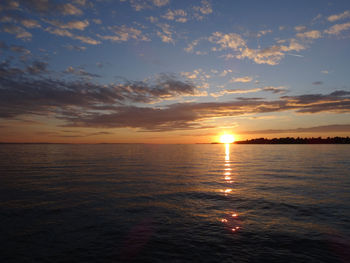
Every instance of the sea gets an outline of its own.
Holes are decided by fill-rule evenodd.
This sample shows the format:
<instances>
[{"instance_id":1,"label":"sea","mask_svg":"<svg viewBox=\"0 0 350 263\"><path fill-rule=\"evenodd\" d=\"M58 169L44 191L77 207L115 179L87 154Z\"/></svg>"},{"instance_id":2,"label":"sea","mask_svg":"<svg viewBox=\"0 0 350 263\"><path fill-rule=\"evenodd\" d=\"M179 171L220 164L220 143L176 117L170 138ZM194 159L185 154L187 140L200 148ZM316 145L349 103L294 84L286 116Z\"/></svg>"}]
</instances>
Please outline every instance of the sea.
<instances>
[{"instance_id":1,"label":"sea","mask_svg":"<svg viewBox=\"0 0 350 263\"><path fill-rule=\"evenodd\" d=\"M324 262L341 263L350 262L350 145L265 145L207 144L185 145L119 144L1 144L0 149L0 262L236 262Z\"/></svg>"}]
</instances>

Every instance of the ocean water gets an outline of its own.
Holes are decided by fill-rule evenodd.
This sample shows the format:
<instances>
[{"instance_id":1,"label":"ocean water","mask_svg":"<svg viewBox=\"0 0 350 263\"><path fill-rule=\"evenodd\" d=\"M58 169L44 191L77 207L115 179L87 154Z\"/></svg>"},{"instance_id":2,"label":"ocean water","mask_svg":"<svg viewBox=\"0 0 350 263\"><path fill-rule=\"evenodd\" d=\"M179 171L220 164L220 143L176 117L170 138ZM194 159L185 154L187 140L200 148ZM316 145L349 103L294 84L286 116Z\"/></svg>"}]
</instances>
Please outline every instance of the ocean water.
<instances>
[{"instance_id":1,"label":"ocean water","mask_svg":"<svg viewBox=\"0 0 350 263\"><path fill-rule=\"evenodd\" d=\"M83 145L37 144L0 145L0 262L350 262L350 147L346 145L138 145L129 144Z\"/></svg>"}]
</instances>

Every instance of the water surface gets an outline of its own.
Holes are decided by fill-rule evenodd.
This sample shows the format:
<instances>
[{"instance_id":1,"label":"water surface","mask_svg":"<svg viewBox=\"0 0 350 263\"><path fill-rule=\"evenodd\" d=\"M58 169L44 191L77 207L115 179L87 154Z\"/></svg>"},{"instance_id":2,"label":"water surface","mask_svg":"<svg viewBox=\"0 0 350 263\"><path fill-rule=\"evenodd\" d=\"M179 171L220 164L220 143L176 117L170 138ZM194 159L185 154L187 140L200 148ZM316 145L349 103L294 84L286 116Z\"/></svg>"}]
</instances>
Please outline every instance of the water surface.
<instances>
[{"instance_id":1,"label":"water surface","mask_svg":"<svg viewBox=\"0 0 350 263\"><path fill-rule=\"evenodd\" d=\"M49 144L20 145L0 145L0 253L2 262L208 262L350 262L350 147L346 145L125 145L71 145Z\"/></svg>"}]
</instances>

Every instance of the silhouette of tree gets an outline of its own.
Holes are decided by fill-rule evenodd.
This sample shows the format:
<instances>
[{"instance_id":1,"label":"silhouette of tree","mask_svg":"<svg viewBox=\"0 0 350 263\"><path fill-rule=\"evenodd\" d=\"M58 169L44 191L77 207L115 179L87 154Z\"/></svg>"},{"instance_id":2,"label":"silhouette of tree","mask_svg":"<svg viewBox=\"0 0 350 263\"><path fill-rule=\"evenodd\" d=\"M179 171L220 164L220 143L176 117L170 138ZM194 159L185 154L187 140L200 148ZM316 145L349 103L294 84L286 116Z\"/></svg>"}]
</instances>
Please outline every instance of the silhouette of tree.
<instances>
[{"instance_id":1,"label":"silhouette of tree","mask_svg":"<svg viewBox=\"0 0 350 263\"><path fill-rule=\"evenodd\" d=\"M237 141L234 143L239 144L350 144L350 137L340 137L336 136L338 137L331 137L323 138L319 137L303 138L298 137L296 138L292 137L276 138L270 139L262 138L258 138L242 141Z\"/></svg>"}]
</instances>

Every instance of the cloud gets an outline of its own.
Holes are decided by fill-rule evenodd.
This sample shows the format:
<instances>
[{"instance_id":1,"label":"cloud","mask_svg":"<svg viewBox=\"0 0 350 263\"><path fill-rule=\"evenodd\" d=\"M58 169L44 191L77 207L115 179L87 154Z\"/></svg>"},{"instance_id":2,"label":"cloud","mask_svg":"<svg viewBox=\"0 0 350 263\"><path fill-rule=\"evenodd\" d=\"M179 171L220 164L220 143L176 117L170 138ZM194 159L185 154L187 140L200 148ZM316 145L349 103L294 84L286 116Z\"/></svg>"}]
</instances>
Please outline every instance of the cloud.
<instances>
[{"instance_id":1,"label":"cloud","mask_svg":"<svg viewBox=\"0 0 350 263\"><path fill-rule=\"evenodd\" d=\"M96 24L102 24L102 20L100 19L92 19L92 21Z\"/></svg>"},{"instance_id":2,"label":"cloud","mask_svg":"<svg viewBox=\"0 0 350 263\"><path fill-rule=\"evenodd\" d=\"M272 86L264 86L266 87L262 88L262 92L263 91L271 92L275 94L280 94L285 93L287 92L287 88L283 86L276 86L278 87Z\"/></svg>"},{"instance_id":3,"label":"cloud","mask_svg":"<svg viewBox=\"0 0 350 263\"><path fill-rule=\"evenodd\" d=\"M153 4L158 7L161 7L169 4L170 2L170 0L152 0Z\"/></svg>"},{"instance_id":4,"label":"cloud","mask_svg":"<svg viewBox=\"0 0 350 263\"><path fill-rule=\"evenodd\" d=\"M72 33L69 31L65 29L56 28L48 27L44 30L52 34L63 37L66 36L64 37L69 37L73 38L74 37L73 33Z\"/></svg>"},{"instance_id":5,"label":"cloud","mask_svg":"<svg viewBox=\"0 0 350 263\"><path fill-rule=\"evenodd\" d=\"M193 40L192 42L188 44L186 48L184 48L185 51L189 53L192 53L193 52L195 47L199 44L200 39L196 39L198 40Z\"/></svg>"},{"instance_id":6,"label":"cloud","mask_svg":"<svg viewBox=\"0 0 350 263\"><path fill-rule=\"evenodd\" d=\"M272 30L268 29L270 30L262 30L258 32L256 36L259 38L269 33L272 33Z\"/></svg>"},{"instance_id":7,"label":"cloud","mask_svg":"<svg viewBox=\"0 0 350 263\"><path fill-rule=\"evenodd\" d=\"M168 5L170 2L170 0L121 0L121 2L129 2L133 9L137 11L140 11L144 9L150 9L154 7L162 7Z\"/></svg>"},{"instance_id":8,"label":"cloud","mask_svg":"<svg viewBox=\"0 0 350 263\"><path fill-rule=\"evenodd\" d=\"M212 7L209 1L203 0L202 1L200 6L194 6L193 9L195 11L194 16L197 20L202 20L206 14L207 15L208 15L212 13L213 11Z\"/></svg>"},{"instance_id":9,"label":"cloud","mask_svg":"<svg viewBox=\"0 0 350 263\"><path fill-rule=\"evenodd\" d=\"M31 65L27 66L27 72L32 75L36 75L41 74L47 72L47 68L48 64L47 62L39 61L33 61Z\"/></svg>"},{"instance_id":10,"label":"cloud","mask_svg":"<svg viewBox=\"0 0 350 263\"><path fill-rule=\"evenodd\" d=\"M175 43L174 39L173 38L173 32L170 25L169 24L161 23L157 24L157 25L161 30L162 31L157 31L157 35L161 38L162 42L169 43Z\"/></svg>"},{"instance_id":11,"label":"cloud","mask_svg":"<svg viewBox=\"0 0 350 263\"><path fill-rule=\"evenodd\" d=\"M18 53L24 55L30 55L31 53L31 51L22 46L16 45L12 45L8 46L5 42L0 41L0 49L3 50L10 50L10 51Z\"/></svg>"},{"instance_id":12,"label":"cloud","mask_svg":"<svg viewBox=\"0 0 350 263\"><path fill-rule=\"evenodd\" d=\"M288 129L277 129L262 130L250 131L243 131L239 133L243 134L268 134L289 133L317 133L338 132L350 132L350 124L337 124L333 125L317 126L304 128Z\"/></svg>"},{"instance_id":13,"label":"cloud","mask_svg":"<svg viewBox=\"0 0 350 263\"><path fill-rule=\"evenodd\" d=\"M338 20L344 19L350 17L350 12L347 10L342 13L338 14L336 14L332 15L327 18L328 21L333 22L337 21Z\"/></svg>"},{"instance_id":14,"label":"cloud","mask_svg":"<svg viewBox=\"0 0 350 263\"><path fill-rule=\"evenodd\" d=\"M63 15L81 15L83 12L75 6L69 3L68 3L61 5L60 8Z\"/></svg>"},{"instance_id":15,"label":"cloud","mask_svg":"<svg viewBox=\"0 0 350 263\"><path fill-rule=\"evenodd\" d=\"M110 40L114 42L124 42L130 40L128 39L132 39L140 41L150 41L149 37L143 34L141 30L131 27L125 26L127 25L123 25L121 26L109 26L108 29L113 32L113 35L107 35L101 36L103 35L97 35L101 38L106 40Z\"/></svg>"},{"instance_id":16,"label":"cloud","mask_svg":"<svg viewBox=\"0 0 350 263\"><path fill-rule=\"evenodd\" d=\"M295 31L299 32L304 31L308 28L307 27L302 25L300 26L296 26L294 27Z\"/></svg>"},{"instance_id":17,"label":"cloud","mask_svg":"<svg viewBox=\"0 0 350 263\"><path fill-rule=\"evenodd\" d=\"M43 116L49 116L63 121L65 126L77 127L112 128L130 127L145 131L162 131L188 129L197 129L207 127L204 123L212 118L242 116L240 115L278 112L285 111L294 111L299 113L308 114L324 112L337 113L350 113L350 92L342 90L336 91L329 94L313 94L293 96L284 96L275 100L266 100L259 98L242 98L225 102L200 102L165 104L157 106L151 103L177 98L183 96L197 96L206 95L203 88L195 85L188 81L183 81L169 74L163 74L147 81L126 81L122 83L106 85L87 81L82 78L69 79L56 77L50 72L34 73L29 67L21 68L11 67L8 62L0 64L0 118L7 119L12 119L17 116L25 115L30 116L36 115ZM260 91L252 89L250 90L226 90L226 92L235 94ZM76 71L73 67L70 71ZM41 67L43 71L47 68Z\"/></svg>"},{"instance_id":18,"label":"cloud","mask_svg":"<svg viewBox=\"0 0 350 263\"><path fill-rule=\"evenodd\" d=\"M154 108L135 107L135 106L116 108L114 113L101 114L95 113L83 118L74 119L70 118L66 120L72 122L67 126L90 127L102 127L106 128L129 127L137 128L148 131L162 131L205 128L202 125L203 121L210 118L240 116L246 114L252 114L294 110L301 113L332 112L350 112L349 91L347 97L336 96L336 94L322 95L303 95L290 98L296 99L297 97L298 102L288 100L285 96L283 100L267 101L252 99L240 100L225 102L187 103L180 103L168 105L164 107ZM330 104L329 99L335 100ZM312 100L307 96L313 96Z\"/></svg>"},{"instance_id":19,"label":"cloud","mask_svg":"<svg viewBox=\"0 0 350 263\"><path fill-rule=\"evenodd\" d=\"M32 19L25 18L21 15L17 13L8 12L4 14L3 14L0 20L1 23L8 23L12 24L14 23L18 23L27 28L37 28L42 26L36 20ZM1 8L0 10L1 12Z\"/></svg>"},{"instance_id":20,"label":"cloud","mask_svg":"<svg viewBox=\"0 0 350 263\"><path fill-rule=\"evenodd\" d=\"M238 83L237 82L243 83L247 83L252 81L253 79L253 78L249 76L244 76L246 77L241 77L233 78L229 81L232 82Z\"/></svg>"},{"instance_id":21,"label":"cloud","mask_svg":"<svg viewBox=\"0 0 350 263\"><path fill-rule=\"evenodd\" d=\"M324 74L329 74L329 71L327 70L322 70L321 73Z\"/></svg>"},{"instance_id":22,"label":"cloud","mask_svg":"<svg viewBox=\"0 0 350 263\"><path fill-rule=\"evenodd\" d=\"M101 42L92 38L84 36L76 35L66 29L56 28L48 27L44 30L52 34L57 35L63 37L70 37L70 38L79 40L85 44L96 45L100 44Z\"/></svg>"},{"instance_id":23,"label":"cloud","mask_svg":"<svg viewBox=\"0 0 350 263\"><path fill-rule=\"evenodd\" d=\"M310 31L301 33L297 33L296 35L298 38L302 38L315 39L321 38L321 32L317 30L314 30Z\"/></svg>"},{"instance_id":24,"label":"cloud","mask_svg":"<svg viewBox=\"0 0 350 263\"><path fill-rule=\"evenodd\" d=\"M181 75L189 79L197 79L198 77L198 73L196 72L182 72Z\"/></svg>"},{"instance_id":25,"label":"cloud","mask_svg":"<svg viewBox=\"0 0 350 263\"><path fill-rule=\"evenodd\" d=\"M226 70L224 70L218 75L221 77L225 77L228 73L232 73L232 70L230 69Z\"/></svg>"},{"instance_id":26,"label":"cloud","mask_svg":"<svg viewBox=\"0 0 350 263\"><path fill-rule=\"evenodd\" d=\"M24 27L29 28L37 28L42 26L35 20L31 19L30 19L22 19L20 22Z\"/></svg>"},{"instance_id":27,"label":"cloud","mask_svg":"<svg viewBox=\"0 0 350 263\"><path fill-rule=\"evenodd\" d=\"M183 23L187 22L187 14L184 10L180 9L176 9L178 10L168 10L168 12L164 15L162 17L168 20L174 20L174 21Z\"/></svg>"},{"instance_id":28,"label":"cloud","mask_svg":"<svg viewBox=\"0 0 350 263\"><path fill-rule=\"evenodd\" d=\"M64 46L65 48L72 51L72 50L79 51L85 51L86 49L86 47L84 46L79 46L68 44Z\"/></svg>"},{"instance_id":29,"label":"cloud","mask_svg":"<svg viewBox=\"0 0 350 263\"><path fill-rule=\"evenodd\" d=\"M73 0L73 3L81 6L85 6L87 4L87 0Z\"/></svg>"},{"instance_id":30,"label":"cloud","mask_svg":"<svg viewBox=\"0 0 350 263\"><path fill-rule=\"evenodd\" d=\"M254 61L255 63L260 64L277 65L284 56L286 52L293 51L301 51L307 48L295 39L288 39L289 45L274 45L267 48L261 49L255 49L249 48L246 42L239 34L233 33L226 34L219 32L215 32L208 38L209 42L219 45L219 48L212 48L213 51L222 51L227 49L235 51L235 54L227 54L222 56L228 59L235 58L240 59L244 59L246 58Z\"/></svg>"},{"instance_id":31,"label":"cloud","mask_svg":"<svg viewBox=\"0 0 350 263\"><path fill-rule=\"evenodd\" d=\"M78 69L74 68L71 66L69 67L63 72L67 73L80 76L91 78L96 78L101 77L100 75L87 72L84 70L80 68Z\"/></svg>"},{"instance_id":32,"label":"cloud","mask_svg":"<svg viewBox=\"0 0 350 263\"><path fill-rule=\"evenodd\" d=\"M73 38L79 40L84 43L87 44L93 45L97 45L101 43L101 42L92 38L84 36L75 35Z\"/></svg>"},{"instance_id":33,"label":"cloud","mask_svg":"<svg viewBox=\"0 0 350 263\"><path fill-rule=\"evenodd\" d=\"M275 87L273 86L267 86L263 88L243 89L225 89L218 92L213 93L209 94L214 97L218 97L222 96L226 94L240 94L253 93L262 91L271 92L277 94L281 94L286 93L286 87L282 86ZM252 100L252 98L236 98L239 100ZM259 98L254 98L257 99L261 99Z\"/></svg>"},{"instance_id":34,"label":"cloud","mask_svg":"<svg viewBox=\"0 0 350 263\"><path fill-rule=\"evenodd\" d=\"M246 46L246 42L243 39L239 34L233 33L226 34L219 32L215 32L207 39L211 42L219 45L220 46L220 50L228 49L229 48L234 50L238 50L239 48L244 47Z\"/></svg>"},{"instance_id":35,"label":"cloud","mask_svg":"<svg viewBox=\"0 0 350 263\"><path fill-rule=\"evenodd\" d=\"M83 14L82 10L78 8L74 5L70 3L62 3L46 0L20 0L17 2L21 4L21 5L26 7L33 11L45 14L54 14L58 13L64 15L81 15ZM18 10L20 8L19 4L18 6Z\"/></svg>"},{"instance_id":36,"label":"cloud","mask_svg":"<svg viewBox=\"0 0 350 263\"><path fill-rule=\"evenodd\" d=\"M55 20L46 20L46 22L57 27L61 29L78 30L84 30L89 24L88 20L84 20L80 21L78 20L72 21L68 21L70 22L65 23Z\"/></svg>"},{"instance_id":37,"label":"cloud","mask_svg":"<svg viewBox=\"0 0 350 263\"><path fill-rule=\"evenodd\" d=\"M27 40L29 40L32 38L32 34L21 27L13 24L4 24L1 29L2 31L7 33L16 35L16 38Z\"/></svg>"},{"instance_id":38,"label":"cloud","mask_svg":"<svg viewBox=\"0 0 350 263\"><path fill-rule=\"evenodd\" d=\"M334 25L324 31L326 33L332 35L338 35L343 31L350 29L350 22L346 22L348 23L338 24Z\"/></svg>"},{"instance_id":39,"label":"cloud","mask_svg":"<svg viewBox=\"0 0 350 263\"><path fill-rule=\"evenodd\" d=\"M262 90L261 88L256 88L252 89L245 89L247 90L239 89L227 89L214 93L209 94L214 97L218 97L222 96L226 94L242 94L258 92Z\"/></svg>"},{"instance_id":40,"label":"cloud","mask_svg":"<svg viewBox=\"0 0 350 263\"><path fill-rule=\"evenodd\" d=\"M125 83L104 85L90 82L83 79L76 78L72 80L62 79L56 79L49 75L41 75L38 79L36 76L47 71L45 62L38 62L24 69L10 67L8 63L4 63L0 64L0 117L7 118L11 118L19 115L28 114L44 115L47 114L65 115L84 114L89 111L110 110L125 103L151 103L178 98L184 96L202 96L207 95L203 88L195 85L187 81L182 81L173 76L164 74L160 75L151 82L139 81L126 81ZM99 75L89 73L82 70L69 67L65 72L84 77L95 77Z\"/></svg>"},{"instance_id":41,"label":"cloud","mask_svg":"<svg viewBox=\"0 0 350 263\"><path fill-rule=\"evenodd\" d=\"M315 85L321 85L324 83L321 81L316 81L311 84Z\"/></svg>"},{"instance_id":42,"label":"cloud","mask_svg":"<svg viewBox=\"0 0 350 263\"><path fill-rule=\"evenodd\" d=\"M180 74L181 76L191 80L199 80L203 83L202 86L206 86L208 84L204 83L209 79L211 78L211 75L207 73L201 69L199 68L200 69L196 69L191 72L181 72Z\"/></svg>"},{"instance_id":43,"label":"cloud","mask_svg":"<svg viewBox=\"0 0 350 263\"><path fill-rule=\"evenodd\" d=\"M349 112L350 108L350 92L341 90L337 91L331 93L327 95L315 94L295 96L284 96L280 98L286 101L288 106L292 107L297 108L297 112L304 113L332 112L336 112L338 113L345 112Z\"/></svg>"}]
</instances>

